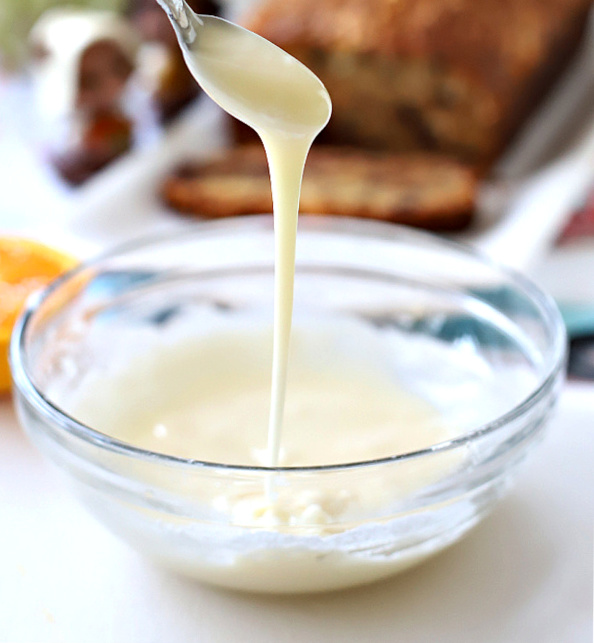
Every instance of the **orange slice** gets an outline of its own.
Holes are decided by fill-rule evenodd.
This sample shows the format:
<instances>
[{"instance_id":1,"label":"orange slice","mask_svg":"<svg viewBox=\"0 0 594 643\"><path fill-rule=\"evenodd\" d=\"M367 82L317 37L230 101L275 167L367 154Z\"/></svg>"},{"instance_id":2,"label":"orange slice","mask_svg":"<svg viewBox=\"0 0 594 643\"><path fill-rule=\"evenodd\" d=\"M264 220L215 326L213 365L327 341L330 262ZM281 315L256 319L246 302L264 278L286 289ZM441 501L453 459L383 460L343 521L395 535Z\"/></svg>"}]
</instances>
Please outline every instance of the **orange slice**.
<instances>
[{"instance_id":1,"label":"orange slice","mask_svg":"<svg viewBox=\"0 0 594 643\"><path fill-rule=\"evenodd\" d=\"M28 296L34 291L43 287L59 275L76 264L76 260L72 257L38 242L21 238L0 236L0 394L9 391L11 381L8 360L8 347L13 326Z\"/></svg>"}]
</instances>

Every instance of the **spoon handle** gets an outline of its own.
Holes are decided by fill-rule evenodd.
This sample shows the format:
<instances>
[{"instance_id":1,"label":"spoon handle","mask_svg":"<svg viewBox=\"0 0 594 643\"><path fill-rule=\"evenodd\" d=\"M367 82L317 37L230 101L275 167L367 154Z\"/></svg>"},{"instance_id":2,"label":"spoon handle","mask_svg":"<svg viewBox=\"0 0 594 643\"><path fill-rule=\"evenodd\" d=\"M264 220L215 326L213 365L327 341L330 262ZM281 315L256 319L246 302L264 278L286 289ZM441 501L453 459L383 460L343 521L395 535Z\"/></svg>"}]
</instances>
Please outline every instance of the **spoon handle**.
<instances>
[{"instance_id":1,"label":"spoon handle","mask_svg":"<svg viewBox=\"0 0 594 643\"><path fill-rule=\"evenodd\" d=\"M156 0L163 9L171 22L182 50L186 50L195 42L197 35L196 30L201 23L200 19L189 6L185 0Z\"/></svg>"}]
</instances>

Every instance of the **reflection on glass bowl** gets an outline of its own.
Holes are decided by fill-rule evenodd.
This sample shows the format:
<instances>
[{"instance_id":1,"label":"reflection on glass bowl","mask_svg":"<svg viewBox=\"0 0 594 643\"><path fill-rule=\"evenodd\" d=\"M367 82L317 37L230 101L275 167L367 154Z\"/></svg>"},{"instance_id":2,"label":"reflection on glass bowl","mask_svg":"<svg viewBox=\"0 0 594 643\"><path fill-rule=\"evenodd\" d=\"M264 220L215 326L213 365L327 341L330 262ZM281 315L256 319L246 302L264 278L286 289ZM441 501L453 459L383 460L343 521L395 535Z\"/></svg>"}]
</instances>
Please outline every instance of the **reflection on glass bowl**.
<instances>
[{"instance_id":1,"label":"reflection on glass bowl","mask_svg":"<svg viewBox=\"0 0 594 643\"><path fill-rule=\"evenodd\" d=\"M415 394L431 404L451 431L448 438L417 450L373 460L304 467L243 466L155 452L132 444L108 426L79 421L74 403L83 387L94 381L98 408L106 409L109 377L128 409L151 405L168 384L121 378L127 363L141 355L148 370L158 347L180 338L191 343L208 327L239 328L247 320L271 320L274 243L271 217L261 216L198 224L192 233L128 245L77 268L30 302L14 333L11 349L15 396L21 422L34 443L67 473L79 497L100 520L134 547L163 564L201 580L238 589L271 592L306 592L341 588L383 578L420 561L458 540L491 509L509 486L519 464L539 440L563 379L566 333L553 301L523 277L494 265L472 251L422 233L375 222L325 217L302 217L298 239L295 327L334 328L347 339L335 344L365 356L374 355ZM254 508L273 486L276 501L289 508L308 498L325 508L322 522L318 512L276 512L272 523ZM201 369L188 349L188 368Z\"/></svg>"}]
</instances>

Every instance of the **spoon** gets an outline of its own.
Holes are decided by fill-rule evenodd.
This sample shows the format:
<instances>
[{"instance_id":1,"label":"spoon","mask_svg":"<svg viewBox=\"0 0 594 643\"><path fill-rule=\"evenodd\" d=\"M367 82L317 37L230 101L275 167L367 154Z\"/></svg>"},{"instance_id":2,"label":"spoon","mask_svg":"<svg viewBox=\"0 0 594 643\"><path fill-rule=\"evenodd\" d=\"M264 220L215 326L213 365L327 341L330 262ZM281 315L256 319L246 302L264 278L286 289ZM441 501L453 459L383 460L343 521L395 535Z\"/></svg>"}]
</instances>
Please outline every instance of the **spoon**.
<instances>
[{"instance_id":1,"label":"spoon","mask_svg":"<svg viewBox=\"0 0 594 643\"><path fill-rule=\"evenodd\" d=\"M331 113L331 101L323 84L306 66L272 43L248 30L216 16L196 14L183 0L158 0L171 21L188 67L205 92L226 111L251 127L263 138L270 130L291 137L305 137L313 139L326 124Z\"/></svg>"}]
</instances>

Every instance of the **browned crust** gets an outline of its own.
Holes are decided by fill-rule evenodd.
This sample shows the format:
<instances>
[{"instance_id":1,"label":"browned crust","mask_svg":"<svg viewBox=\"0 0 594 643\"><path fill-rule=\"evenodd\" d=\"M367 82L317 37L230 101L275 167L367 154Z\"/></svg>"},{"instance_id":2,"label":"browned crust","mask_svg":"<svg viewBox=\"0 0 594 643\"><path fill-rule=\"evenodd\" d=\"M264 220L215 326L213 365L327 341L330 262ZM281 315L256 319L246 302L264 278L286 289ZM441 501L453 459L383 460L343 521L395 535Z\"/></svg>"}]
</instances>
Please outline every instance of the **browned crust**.
<instances>
[{"instance_id":1,"label":"browned crust","mask_svg":"<svg viewBox=\"0 0 594 643\"><path fill-rule=\"evenodd\" d=\"M576 20L583 23L593 0L285 0L281 2L271 0L263 4L248 20L249 27L282 46L316 48L393 56L430 58L439 63L462 69L497 93L506 92L519 85L545 60L550 49L558 45L558 41Z\"/></svg>"},{"instance_id":2,"label":"browned crust","mask_svg":"<svg viewBox=\"0 0 594 643\"><path fill-rule=\"evenodd\" d=\"M465 80L474 90L486 118L485 132L474 159L483 169L487 168L503 150L565 66L574 50L585 27L593 0L283 0L267 0L246 21L249 27L299 57L305 51L349 52L362 56L376 56L380 58L419 59L427 61L428 65Z\"/></svg>"},{"instance_id":3,"label":"browned crust","mask_svg":"<svg viewBox=\"0 0 594 643\"><path fill-rule=\"evenodd\" d=\"M589 0L583 4L582 10L576 10L573 14L569 14L556 32L552 34L548 48L544 52L540 63L535 66L530 78L511 96L509 104L501 119L501 127L498 145L491 150L489 156L484 159L483 166L487 165L494 160L507 146L570 63L585 32L587 24L587 12L594 4Z\"/></svg>"},{"instance_id":4,"label":"browned crust","mask_svg":"<svg viewBox=\"0 0 594 643\"><path fill-rule=\"evenodd\" d=\"M346 148L316 147L311 151L306 168L300 210L305 213L341 215L384 220L437 230L461 229L469 223L473 214L476 192L476 178L468 168L441 155L422 154L404 155L365 152ZM184 165L168 178L163 187L163 199L173 208L181 212L208 217L220 217L268 212L273 208L265 156L260 146L243 146L207 163Z\"/></svg>"}]
</instances>

